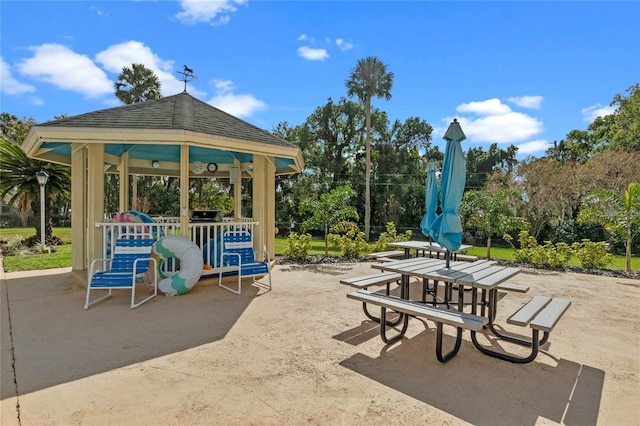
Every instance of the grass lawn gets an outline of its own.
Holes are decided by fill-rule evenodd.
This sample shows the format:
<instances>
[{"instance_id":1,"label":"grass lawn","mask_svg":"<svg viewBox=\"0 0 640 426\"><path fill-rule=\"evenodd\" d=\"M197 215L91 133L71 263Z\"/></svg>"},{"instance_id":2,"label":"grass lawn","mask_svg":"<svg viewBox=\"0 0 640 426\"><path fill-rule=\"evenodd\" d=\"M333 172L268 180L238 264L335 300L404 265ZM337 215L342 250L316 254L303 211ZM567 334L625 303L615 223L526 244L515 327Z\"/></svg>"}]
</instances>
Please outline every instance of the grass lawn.
<instances>
[{"instance_id":1,"label":"grass lawn","mask_svg":"<svg viewBox=\"0 0 640 426\"><path fill-rule=\"evenodd\" d=\"M36 254L28 254L17 256L12 256L4 257L3 262L5 272L45 269L64 267L70 267L72 262L71 245L71 228L53 228L53 235L58 237L64 241L65 245L57 246L54 253ZM0 228L0 240L11 242L27 238L36 234L35 228Z\"/></svg>"},{"instance_id":2,"label":"grass lawn","mask_svg":"<svg viewBox=\"0 0 640 426\"><path fill-rule=\"evenodd\" d=\"M65 267L71 266L71 228L54 228L54 235L63 240L66 244L56 247L56 253L35 254L5 257L3 261L5 272L19 271ZM34 228L1 228L0 233L0 240L12 242L18 239L23 239L36 234ZM513 260L514 249L510 248L492 247L491 252L492 259ZM319 238L313 238L309 255L324 255L324 241ZM609 269L625 270L625 256L615 255ZM286 238L276 237L275 244L275 255L283 255L287 243ZM481 257L486 257L486 247L474 247L465 253ZM635 271L640 270L640 257L636 256L631 258L631 269ZM329 245L328 250L328 256L340 256L340 250L336 247ZM570 266L580 266L577 258L571 257Z\"/></svg>"},{"instance_id":3,"label":"grass lawn","mask_svg":"<svg viewBox=\"0 0 640 426\"><path fill-rule=\"evenodd\" d=\"M319 238L314 238L311 242L311 247L309 251L309 255L318 255L325 256L324 240ZM287 244L286 238L280 237L277 236L275 240L275 254L280 256L284 254ZM328 256L340 256L341 253L339 248L330 244L328 246Z\"/></svg>"},{"instance_id":4,"label":"grass lawn","mask_svg":"<svg viewBox=\"0 0 640 426\"><path fill-rule=\"evenodd\" d=\"M10 243L13 239L18 238L23 239L32 236L36 235L36 230L32 226L27 228L0 228L0 240L9 241ZM71 228L69 227L62 228L54 227L53 230L53 235L61 239L67 244L71 244Z\"/></svg>"},{"instance_id":5,"label":"grass lawn","mask_svg":"<svg viewBox=\"0 0 640 426\"><path fill-rule=\"evenodd\" d=\"M491 255L492 259L514 261L514 254L515 250L513 248L495 247L491 247ZM313 238L309 255L324 255L324 240ZM612 269L625 270L625 256L614 255L613 260L608 269ZM477 256L482 258L486 258L486 247L480 247L476 246L466 251L466 254ZM286 245L286 239L280 237L276 237L275 244L276 255L283 255ZM634 271L640 270L640 257L636 256L631 258L631 269ZM329 245L328 252L329 256L340 256L340 252L339 248ZM569 266L580 266L579 260L573 255L569 262Z\"/></svg>"},{"instance_id":6,"label":"grass lawn","mask_svg":"<svg viewBox=\"0 0 640 426\"><path fill-rule=\"evenodd\" d=\"M506 260L514 260L514 254L515 250L511 248L493 247L491 249L491 257L495 259ZM618 270L624 270L626 266L626 258L622 255L614 255L612 262L607 269ZM477 246L467 251L467 254L473 255L481 257L486 257L486 247L477 247ZM631 268L634 272L640 270L640 257L635 256L631 258ZM580 263L577 257L572 256L569 261L569 266L580 266Z\"/></svg>"}]
</instances>

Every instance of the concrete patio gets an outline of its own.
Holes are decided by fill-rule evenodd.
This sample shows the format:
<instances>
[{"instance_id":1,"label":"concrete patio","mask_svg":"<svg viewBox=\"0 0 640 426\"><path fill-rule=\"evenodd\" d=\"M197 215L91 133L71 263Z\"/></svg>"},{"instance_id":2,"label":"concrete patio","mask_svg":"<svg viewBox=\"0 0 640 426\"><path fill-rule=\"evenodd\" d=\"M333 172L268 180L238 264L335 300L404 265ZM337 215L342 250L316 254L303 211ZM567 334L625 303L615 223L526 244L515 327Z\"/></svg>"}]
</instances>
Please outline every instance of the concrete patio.
<instances>
[{"instance_id":1,"label":"concrete patio","mask_svg":"<svg viewBox=\"0 0 640 426\"><path fill-rule=\"evenodd\" d=\"M245 283L241 297L218 288L216 280L202 280L187 295L172 297L159 296L136 310L129 310L129 293L120 293L110 300L84 311L85 283L68 269L2 274L1 425L80 425L125 424L148 425L238 424L442 424L521 425L556 424L579 425L640 425L640 281L551 271L525 270L511 281L530 286L529 294L507 294L499 304L503 315L513 311L532 295L544 294L571 299L573 303L534 362L520 366L488 357L473 348L467 332L458 356L445 365L435 359L435 324L412 319L406 339L387 348L379 338L377 325L365 319L359 303L345 298L350 289L338 283L341 278L372 273L371 263L319 265L276 265L273 274L274 289L269 292Z\"/></svg>"}]
</instances>

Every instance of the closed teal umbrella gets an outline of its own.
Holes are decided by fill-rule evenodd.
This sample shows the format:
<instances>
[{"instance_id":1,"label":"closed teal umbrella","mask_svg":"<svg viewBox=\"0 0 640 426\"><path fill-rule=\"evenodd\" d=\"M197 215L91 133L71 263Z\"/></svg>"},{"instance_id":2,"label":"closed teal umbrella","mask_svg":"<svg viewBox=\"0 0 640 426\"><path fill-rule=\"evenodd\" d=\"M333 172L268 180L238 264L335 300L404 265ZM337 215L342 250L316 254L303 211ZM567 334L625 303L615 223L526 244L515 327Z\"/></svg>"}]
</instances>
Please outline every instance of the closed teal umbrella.
<instances>
[{"instance_id":1,"label":"closed teal umbrella","mask_svg":"<svg viewBox=\"0 0 640 426\"><path fill-rule=\"evenodd\" d=\"M455 118L447 130L443 138L447 141L441 178L441 186L440 193L442 213L436 217L431 225L430 236L443 247L450 251L456 251L461 247L463 231L459 211L465 185L466 173L466 165L460 142L466 138L458 122Z\"/></svg>"},{"instance_id":2,"label":"closed teal umbrella","mask_svg":"<svg viewBox=\"0 0 640 426\"><path fill-rule=\"evenodd\" d=\"M431 224L433 223L436 217L436 213L438 202L438 193L436 173L436 166L433 162L429 162L427 169L427 173L425 191L425 215L424 215L420 225L423 235L430 237Z\"/></svg>"}]
</instances>

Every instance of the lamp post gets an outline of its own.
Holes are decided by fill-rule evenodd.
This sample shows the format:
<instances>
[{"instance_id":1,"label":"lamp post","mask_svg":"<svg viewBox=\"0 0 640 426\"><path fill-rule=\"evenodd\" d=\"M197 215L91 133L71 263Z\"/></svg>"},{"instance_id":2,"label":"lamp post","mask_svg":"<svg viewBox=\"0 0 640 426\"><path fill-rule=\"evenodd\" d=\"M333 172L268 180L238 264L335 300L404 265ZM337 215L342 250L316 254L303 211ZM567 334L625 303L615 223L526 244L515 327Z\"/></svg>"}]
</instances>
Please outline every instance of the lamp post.
<instances>
[{"instance_id":1,"label":"lamp post","mask_svg":"<svg viewBox=\"0 0 640 426\"><path fill-rule=\"evenodd\" d=\"M41 222L41 252L44 253L45 247L45 186L48 180L49 176L45 171L42 170L36 173L36 177L40 186L40 190Z\"/></svg>"}]
</instances>

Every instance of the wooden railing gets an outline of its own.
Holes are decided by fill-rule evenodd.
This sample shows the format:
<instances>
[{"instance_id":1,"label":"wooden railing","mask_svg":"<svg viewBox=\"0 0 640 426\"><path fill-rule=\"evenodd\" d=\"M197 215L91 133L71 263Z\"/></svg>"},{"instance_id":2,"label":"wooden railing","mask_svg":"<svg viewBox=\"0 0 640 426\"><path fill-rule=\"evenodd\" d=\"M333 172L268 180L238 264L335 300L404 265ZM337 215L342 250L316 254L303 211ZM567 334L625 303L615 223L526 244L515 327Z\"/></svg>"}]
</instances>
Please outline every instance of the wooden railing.
<instances>
[{"instance_id":1,"label":"wooden railing","mask_svg":"<svg viewBox=\"0 0 640 426\"><path fill-rule=\"evenodd\" d=\"M203 275L217 273L220 269L220 258L222 247L222 234L228 230L241 231L247 231L253 235L254 226L258 224L250 218L240 218L239 221L227 222L195 222L189 224L188 238L200 248L205 265L209 265L212 269L205 269ZM163 219L175 219L173 218L164 218L154 223L116 223L110 222L96 223L96 227L102 228L104 245L103 250L103 258L110 258L114 250L116 239L125 234L133 236L139 235L141 237L151 235L155 240L170 235L182 235L179 222ZM176 262L166 262L163 266L163 272L172 273L176 268Z\"/></svg>"}]
</instances>

